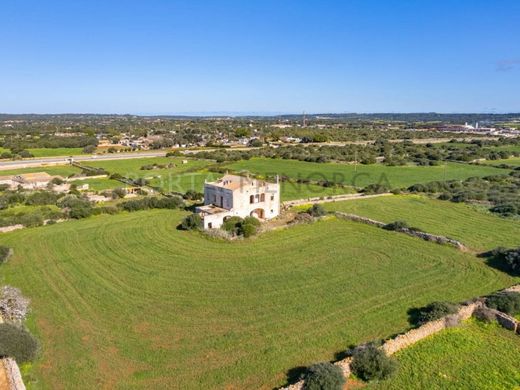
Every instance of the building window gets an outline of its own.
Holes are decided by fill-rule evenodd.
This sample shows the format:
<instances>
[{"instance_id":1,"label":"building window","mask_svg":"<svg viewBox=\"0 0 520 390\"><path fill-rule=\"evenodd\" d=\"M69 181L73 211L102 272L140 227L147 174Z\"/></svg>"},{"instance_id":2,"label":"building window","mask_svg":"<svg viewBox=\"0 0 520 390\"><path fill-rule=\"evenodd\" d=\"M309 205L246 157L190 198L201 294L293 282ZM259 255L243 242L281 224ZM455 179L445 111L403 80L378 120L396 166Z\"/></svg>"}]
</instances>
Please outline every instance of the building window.
<instances>
[{"instance_id":1,"label":"building window","mask_svg":"<svg viewBox=\"0 0 520 390\"><path fill-rule=\"evenodd\" d=\"M208 224L208 228L211 229L212 229L212 224L210 221Z\"/></svg>"},{"instance_id":2,"label":"building window","mask_svg":"<svg viewBox=\"0 0 520 390\"><path fill-rule=\"evenodd\" d=\"M260 202L265 202L265 193L262 193L260 196Z\"/></svg>"},{"instance_id":3,"label":"building window","mask_svg":"<svg viewBox=\"0 0 520 390\"><path fill-rule=\"evenodd\" d=\"M254 195L251 195L250 198L250 204L253 204L254 202Z\"/></svg>"},{"instance_id":4,"label":"building window","mask_svg":"<svg viewBox=\"0 0 520 390\"><path fill-rule=\"evenodd\" d=\"M273 195L271 195L271 201L274 201L275 196Z\"/></svg>"}]
</instances>

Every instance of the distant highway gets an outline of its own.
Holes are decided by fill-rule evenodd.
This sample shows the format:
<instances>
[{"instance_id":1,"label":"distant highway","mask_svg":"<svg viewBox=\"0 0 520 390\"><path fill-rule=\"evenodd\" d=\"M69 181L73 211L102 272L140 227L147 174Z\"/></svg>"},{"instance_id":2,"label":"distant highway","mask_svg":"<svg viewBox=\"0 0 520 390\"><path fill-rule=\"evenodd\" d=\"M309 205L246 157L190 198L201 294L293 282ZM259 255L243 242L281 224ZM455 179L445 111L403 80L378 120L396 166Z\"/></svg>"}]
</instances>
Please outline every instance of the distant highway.
<instances>
[{"instance_id":1,"label":"distant highway","mask_svg":"<svg viewBox=\"0 0 520 390\"><path fill-rule=\"evenodd\" d=\"M63 165L68 163L69 158L73 158L76 162L87 161L101 161L127 159L153 157L163 157L166 155L166 151L149 151L145 152L123 153L112 154L92 155L78 155L70 156L48 157L34 158L19 160L0 161L0 170L17 169L21 168L36 167L48 165Z\"/></svg>"}]
</instances>

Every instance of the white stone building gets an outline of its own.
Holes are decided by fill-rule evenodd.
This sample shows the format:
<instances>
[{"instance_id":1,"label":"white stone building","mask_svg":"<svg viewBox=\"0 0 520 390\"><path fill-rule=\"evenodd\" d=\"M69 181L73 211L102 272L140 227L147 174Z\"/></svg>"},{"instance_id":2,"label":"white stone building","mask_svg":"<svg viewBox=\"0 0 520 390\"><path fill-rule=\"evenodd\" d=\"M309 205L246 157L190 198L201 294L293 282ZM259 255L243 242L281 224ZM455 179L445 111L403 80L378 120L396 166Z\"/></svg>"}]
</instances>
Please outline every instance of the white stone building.
<instances>
[{"instance_id":1,"label":"white stone building","mask_svg":"<svg viewBox=\"0 0 520 390\"><path fill-rule=\"evenodd\" d=\"M227 175L214 182L206 182L204 188L204 206L198 207L196 211L200 214L203 219L205 229L218 228L222 225L225 219L234 216L242 217L253 216L261 220L263 219L267 220L278 216L280 212L280 187L279 182L273 183L241 176L231 175Z\"/></svg>"}]
</instances>

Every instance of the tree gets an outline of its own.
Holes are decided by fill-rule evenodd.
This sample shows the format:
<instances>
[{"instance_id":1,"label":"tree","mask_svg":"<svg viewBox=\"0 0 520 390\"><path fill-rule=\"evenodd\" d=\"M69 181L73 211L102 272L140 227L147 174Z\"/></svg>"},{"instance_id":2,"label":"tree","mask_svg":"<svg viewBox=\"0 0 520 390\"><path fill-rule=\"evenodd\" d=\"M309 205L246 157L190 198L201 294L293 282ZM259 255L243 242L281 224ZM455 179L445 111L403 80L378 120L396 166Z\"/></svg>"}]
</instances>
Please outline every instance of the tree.
<instances>
[{"instance_id":1,"label":"tree","mask_svg":"<svg viewBox=\"0 0 520 390\"><path fill-rule=\"evenodd\" d=\"M426 306L419 309L417 315L416 321L417 325L421 325L431 321L434 321L441 318L451 314L455 314L460 306L450 302L432 302Z\"/></svg>"},{"instance_id":2,"label":"tree","mask_svg":"<svg viewBox=\"0 0 520 390\"><path fill-rule=\"evenodd\" d=\"M203 225L203 223L202 219L199 214L195 213L194 213L185 217L181 223L181 228L184 230L198 230L202 229Z\"/></svg>"},{"instance_id":3,"label":"tree","mask_svg":"<svg viewBox=\"0 0 520 390\"><path fill-rule=\"evenodd\" d=\"M327 212L323 207L322 205L318 204L313 204L313 206L308 209L307 212L308 213L312 216L315 217L319 217L323 216L327 214Z\"/></svg>"},{"instance_id":4,"label":"tree","mask_svg":"<svg viewBox=\"0 0 520 390\"><path fill-rule=\"evenodd\" d=\"M39 346L37 341L29 332L24 329L7 323L0 324L0 357L12 357L19 363L23 363L32 361L37 357Z\"/></svg>"},{"instance_id":5,"label":"tree","mask_svg":"<svg viewBox=\"0 0 520 390\"><path fill-rule=\"evenodd\" d=\"M397 367L396 361L387 356L383 350L377 348L375 344L371 343L366 346L360 348L354 352L351 368L355 375L366 381L386 379L396 371Z\"/></svg>"},{"instance_id":6,"label":"tree","mask_svg":"<svg viewBox=\"0 0 520 390\"><path fill-rule=\"evenodd\" d=\"M96 146L94 145L88 145L83 148L82 153L87 154L91 154L95 152L96 148Z\"/></svg>"},{"instance_id":7,"label":"tree","mask_svg":"<svg viewBox=\"0 0 520 390\"><path fill-rule=\"evenodd\" d=\"M334 365L328 362L321 363L318 363L313 365L308 368L304 378L304 390L342 390L346 380L340 367Z\"/></svg>"}]
</instances>

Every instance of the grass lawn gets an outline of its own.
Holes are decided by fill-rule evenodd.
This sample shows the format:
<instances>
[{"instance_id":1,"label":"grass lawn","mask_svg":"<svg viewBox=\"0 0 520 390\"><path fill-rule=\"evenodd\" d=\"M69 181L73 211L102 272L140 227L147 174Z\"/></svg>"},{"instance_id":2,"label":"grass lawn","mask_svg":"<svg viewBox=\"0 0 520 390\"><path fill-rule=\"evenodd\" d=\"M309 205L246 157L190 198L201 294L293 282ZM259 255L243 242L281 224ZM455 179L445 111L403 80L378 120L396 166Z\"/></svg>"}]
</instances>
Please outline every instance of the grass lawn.
<instances>
[{"instance_id":1,"label":"grass lawn","mask_svg":"<svg viewBox=\"0 0 520 390\"><path fill-rule=\"evenodd\" d=\"M514 166L520 166L520 157L516 157L516 158L503 159L497 160L486 160L481 162L481 164L495 165L506 164Z\"/></svg>"},{"instance_id":2,"label":"grass lawn","mask_svg":"<svg viewBox=\"0 0 520 390\"><path fill-rule=\"evenodd\" d=\"M117 188L122 188L127 187L127 185L118 181L107 178L92 178L94 179L75 180L70 182L71 184L75 184L78 186L85 184L89 184L89 191L100 191L112 189Z\"/></svg>"},{"instance_id":3,"label":"grass lawn","mask_svg":"<svg viewBox=\"0 0 520 390\"><path fill-rule=\"evenodd\" d=\"M513 332L500 327L496 324L486 324L470 320L461 327L451 328L419 342L413 346L396 354L400 364L400 368L395 376L387 381L368 386L367 389L466 389L471 390L504 389L515 389L520 387L520 372L518 368L518 358L520 354L520 337Z\"/></svg>"},{"instance_id":4,"label":"grass lawn","mask_svg":"<svg viewBox=\"0 0 520 390\"><path fill-rule=\"evenodd\" d=\"M6 176L18 174L30 173L41 172L45 172L51 175L58 175L63 177L82 172L78 168L68 165L48 165L50 166L35 167L27 168L23 168L8 170L0 170L0 176Z\"/></svg>"},{"instance_id":5,"label":"grass lawn","mask_svg":"<svg viewBox=\"0 0 520 390\"><path fill-rule=\"evenodd\" d=\"M31 328L42 341L43 355L26 378L33 388L53 389L132 388L218 389L227 388L256 388L269 389L284 383L288 369L332 358L350 345L394 334L408 328L406 310L437 300L463 300L513 284L513 278L489 267L474 257L454 249L365 225L334 219L272 232L251 239L234 242L209 240L197 233L180 231L175 228L186 212L167 210L153 210L113 216L102 215L84 220L13 232L1 236L2 244L14 247L14 256L1 270L5 283L19 287L32 301Z\"/></svg>"},{"instance_id":6,"label":"grass lawn","mask_svg":"<svg viewBox=\"0 0 520 390\"><path fill-rule=\"evenodd\" d=\"M83 148L33 148L27 150L36 157L45 157L64 156L81 155Z\"/></svg>"},{"instance_id":7,"label":"grass lawn","mask_svg":"<svg viewBox=\"0 0 520 390\"><path fill-rule=\"evenodd\" d=\"M491 167L457 163L448 163L444 166L425 167L413 166L387 166L379 164L365 165L359 165L332 163L313 163L290 160L255 158L256 159L238 161L227 165L233 170L245 170L264 175L284 175L294 178L305 178L313 180L327 180L355 187L364 187L369 184L376 183L385 184L392 188L406 187L414 184L440 180L463 179L475 176L483 176L495 174L505 174L506 170Z\"/></svg>"},{"instance_id":8,"label":"grass lawn","mask_svg":"<svg viewBox=\"0 0 520 390\"><path fill-rule=\"evenodd\" d=\"M126 177L133 178L139 178L157 176L164 176L170 174L177 174L206 167L213 163L209 160L201 160L181 158L159 157L153 157L149 158L139 158L99 161L89 161L84 163L84 165L103 168L111 173L118 173ZM162 169L146 170L139 169L144 165L160 164L160 165L174 163L176 167ZM188 164L182 164L182 160L188 160Z\"/></svg>"},{"instance_id":9,"label":"grass lawn","mask_svg":"<svg viewBox=\"0 0 520 390\"><path fill-rule=\"evenodd\" d=\"M520 245L520 220L506 219L483 211L477 210L470 206L463 204L431 199L426 197L415 195L402 195L323 204L327 210L341 211L361 215L388 223L398 220L404 220L410 225L434 234L444 235L461 241L468 246L479 251L489 250L499 246L516 247Z\"/></svg>"}]
</instances>

